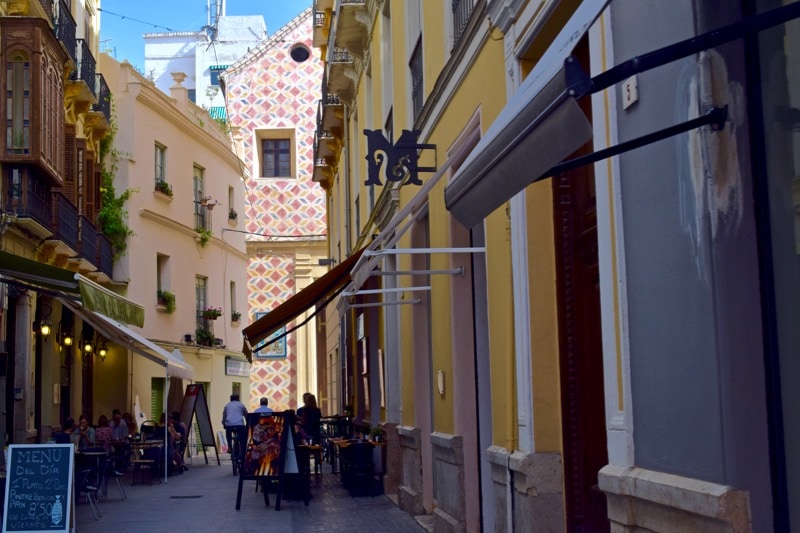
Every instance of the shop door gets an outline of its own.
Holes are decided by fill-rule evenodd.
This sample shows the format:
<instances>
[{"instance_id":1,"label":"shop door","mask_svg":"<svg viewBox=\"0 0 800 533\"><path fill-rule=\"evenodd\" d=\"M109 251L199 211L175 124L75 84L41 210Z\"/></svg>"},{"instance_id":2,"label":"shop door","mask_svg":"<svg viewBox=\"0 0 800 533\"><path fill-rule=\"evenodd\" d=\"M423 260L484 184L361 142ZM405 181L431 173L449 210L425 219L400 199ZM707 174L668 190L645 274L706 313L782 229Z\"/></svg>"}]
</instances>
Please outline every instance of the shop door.
<instances>
[{"instance_id":1,"label":"shop door","mask_svg":"<svg viewBox=\"0 0 800 533\"><path fill-rule=\"evenodd\" d=\"M598 487L598 471L608 463L605 419L603 369L596 215L596 199L592 166L586 166L553 177L553 195L556 239L560 361L564 478L567 532L600 532L609 531L605 495ZM585 40L576 50L577 57L587 65ZM591 116L590 102L581 102L587 116ZM591 146L585 146L577 155L591 152Z\"/></svg>"}]
</instances>

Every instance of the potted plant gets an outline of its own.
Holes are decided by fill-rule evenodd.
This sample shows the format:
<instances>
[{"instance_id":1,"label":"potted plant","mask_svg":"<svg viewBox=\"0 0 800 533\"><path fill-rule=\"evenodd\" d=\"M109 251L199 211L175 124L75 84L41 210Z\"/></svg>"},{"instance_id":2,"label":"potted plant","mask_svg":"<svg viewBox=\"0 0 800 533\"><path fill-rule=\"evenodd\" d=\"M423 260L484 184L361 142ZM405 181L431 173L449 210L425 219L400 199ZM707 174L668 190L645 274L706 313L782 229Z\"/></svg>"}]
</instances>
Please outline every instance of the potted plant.
<instances>
[{"instance_id":1,"label":"potted plant","mask_svg":"<svg viewBox=\"0 0 800 533\"><path fill-rule=\"evenodd\" d=\"M232 221L236 221L238 218L238 214L236 210L232 208L229 209L228 219Z\"/></svg>"},{"instance_id":2,"label":"potted plant","mask_svg":"<svg viewBox=\"0 0 800 533\"><path fill-rule=\"evenodd\" d=\"M210 347L214 345L215 341L215 336L208 325L202 325L196 329L195 334L195 341L197 345Z\"/></svg>"},{"instance_id":3,"label":"potted plant","mask_svg":"<svg viewBox=\"0 0 800 533\"><path fill-rule=\"evenodd\" d=\"M207 307L202 311L202 315L205 320L215 320L222 315L222 309L217 307Z\"/></svg>"},{"instance_id":4,"label":"potted plant","mask_svg":"<svg viewBox=\"0 0 800 533\"><path fill-rule=\"evenodd\" d=\"M159 306L164 306L166 313L173 313L176 308L176 304L175 295L173 292L166 290L157 290L157 302Z\"/></svg>"},{"instance_id":5,"label":"potted plant","mask_svg":"<svg viewBox=\"0 0 800 533\"><path fill-rule=\"evenodd\" d=\"M382 429L377 426L373 426L369 432L369 439L375 442L381 442L383 439L384 433Z\"/></svg>"},{"instance_id":6,"label":"potted plant","mask_svg":"<svg viewBox=\"0 0 800 533\"><path fill-rule=\"evenodd\" d=\"M241 317L241 313L237 311L233 311L231 314L231 322L236 323L240 322Z\"/></svg>"},{"instance_id":7,"label":"potted plant","mask_svg":"<svg viewBox=\"0 0 800 533\"><path fill-rule=\"evenodd\" d=\"M155 183L155 191L162 193L170 197L173 197L173 191L171 185L167 182L163 180L157 180Z\"/></svg>"},{"instance_id":8,"label":"potted plant","mask_svg":"<svg viewBox=\"0 0 800 533\"><path fill-rule=\"evenodd\" d=\"M201 247L205 247L208 243L211 238L212 234L210 230L203 228L199 227L194 230L199 234L197 238L199 243Z\"/></svg>"}]
</instances>

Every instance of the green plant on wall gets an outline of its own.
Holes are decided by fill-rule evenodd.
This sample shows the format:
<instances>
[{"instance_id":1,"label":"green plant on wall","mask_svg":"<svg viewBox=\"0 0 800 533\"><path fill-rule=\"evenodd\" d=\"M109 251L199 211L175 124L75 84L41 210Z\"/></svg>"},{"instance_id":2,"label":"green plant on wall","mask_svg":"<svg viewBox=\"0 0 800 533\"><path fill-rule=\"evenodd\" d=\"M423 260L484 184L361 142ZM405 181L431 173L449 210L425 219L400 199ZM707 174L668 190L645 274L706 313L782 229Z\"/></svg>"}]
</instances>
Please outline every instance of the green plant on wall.
<instances>
[{"instance_id":1,"label":"green plant on wall","mask_svg":"<svg viewBox=\"0 0 800 533\"><path fill-rule=\"evenodd\" d=\"M123 255L127 247L127 237L135 235L127 223L128 213L124 206L133 193L139 190L128 188L118 196L114 184L114 178L118 167L117 163L121 153L112 147L117 128L116 120L112 118L111 127L100 142L100 165L103 170L101 174L102 182L100 190L101 194L102 207L98 213L98 225L105 236L109 238L114 250L114 262Z\"/></svg>"},{"instance_id":2,"label":"green plant on wall","mask_svg":"<svg viewBox=\"0 0 800 533\"><path fill-rule=\"evenodd\" d=\"M213 346L215 342L215 335L211 330L209 326L204 324L196 329L195 335L197 344L203 346Z\"/></svg>"},{"instance_id":3,"label":"green plant on wall","mask_svg":"<svg viewBox=\"0 0 800 533\"><path fill-rule=\"evenodd\" d=\"M165 290L157 290L157 301L159 305L163 305L167 313L173 313L176 308L176 302L175 295L173 292Z\"/></svg>"},{"instance_id":4,"label":"green plant on wall","mask_svg":"<svg viewBox=\"0 0 800 533\"><path fill-rule=\"evenodd\" d=\"M201 247L205 247L208 243L211 238L212 234L210 230L203 228L199 227L195 229L197 231L199 239L199 243Z\"/></svg>"},{"instance_id":5,"label":"green plant on wall","mask_svg":"<svg viewBox=\"0 0 800 533\"><path fill-rule=\"evenodd\" d=\"M167 182L163 180L157 180L155 183L155 190L164 194L170 197L173 197L173 191L171 185Z\"/></svg>"}]
</instances>

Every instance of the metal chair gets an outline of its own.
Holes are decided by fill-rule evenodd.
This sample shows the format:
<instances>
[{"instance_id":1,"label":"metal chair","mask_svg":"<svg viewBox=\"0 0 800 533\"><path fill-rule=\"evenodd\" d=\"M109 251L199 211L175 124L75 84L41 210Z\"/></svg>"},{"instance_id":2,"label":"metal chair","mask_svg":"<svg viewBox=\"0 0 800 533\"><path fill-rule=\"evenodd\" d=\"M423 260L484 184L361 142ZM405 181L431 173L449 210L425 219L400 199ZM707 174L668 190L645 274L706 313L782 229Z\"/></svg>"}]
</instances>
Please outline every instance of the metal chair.
<instances>
[{"instance_id":1,"label":"metal chair","mask_svg":"<svg viewBox=\"0 0 800 533\"><path fill-rule=\"evenodd\" d=\"M100 514L97 504L97 493L98 487L91 484L90 479L92 475L92 469L81 469L76 471L75 487L78 494L84 496L89 504L94 518L97 521L101 515Z\"/></svg>"}]
</instances>

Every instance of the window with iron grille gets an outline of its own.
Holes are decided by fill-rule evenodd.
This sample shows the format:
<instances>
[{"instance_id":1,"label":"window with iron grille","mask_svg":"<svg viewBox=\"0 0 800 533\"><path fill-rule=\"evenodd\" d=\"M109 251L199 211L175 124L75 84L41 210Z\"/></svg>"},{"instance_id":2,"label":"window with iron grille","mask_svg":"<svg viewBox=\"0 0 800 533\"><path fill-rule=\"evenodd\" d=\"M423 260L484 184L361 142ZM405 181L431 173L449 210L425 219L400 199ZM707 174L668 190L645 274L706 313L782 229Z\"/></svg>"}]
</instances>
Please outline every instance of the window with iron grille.
<instances>
[{"instance_id":1,"label":"window with iron grille","mask_svg":"<svg viewBox=\"0 0 800 533\"><path fill-rule=\"evenodd\" d=\"M457 45L467 25L467 23L475 7L475 0L452 0L453 28L454 33L453 46Z\"/></svg>"},{"instance_id":2,"label":"window with iron grille","mask_svg":"<svg viewBox=\"0 0 800 533\"><path fill-rule=\"evenodd\" d=\"M291 161L290 157L291 151L291 146L290 139L262 139L262 177L291 177Z\"/></svg>"},{"instance_id":3,"label":"window with iron grille","mask_svg":"<svg viewBox=\"0 0 800 533\"><path fill-rule=\"evenodd\" d=\"M423 71L422 48L422 38L420 37L416 44L409 63L411 78L411 90L412 102L413 120L416 120L421 112L423 105Z\"/></svg>"}]
</instances>

